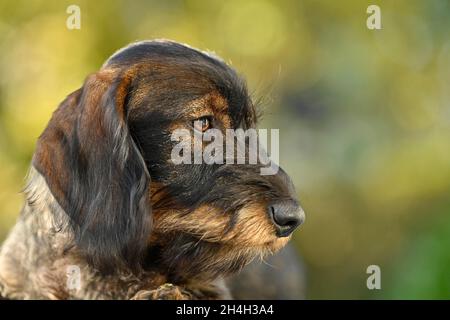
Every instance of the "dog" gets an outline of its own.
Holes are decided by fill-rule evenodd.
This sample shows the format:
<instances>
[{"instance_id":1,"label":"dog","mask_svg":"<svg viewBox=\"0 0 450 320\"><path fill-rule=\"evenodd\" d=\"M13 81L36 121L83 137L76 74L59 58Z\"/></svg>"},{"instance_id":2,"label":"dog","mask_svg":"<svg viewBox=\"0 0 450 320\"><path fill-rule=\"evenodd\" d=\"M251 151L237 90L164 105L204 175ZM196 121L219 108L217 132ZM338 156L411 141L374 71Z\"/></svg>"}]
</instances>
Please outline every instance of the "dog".
<instances>
[{"instance_id":1,"label":"dog","mask_svg":"<svg viewBox=\"0 0 450 320\"><path fill-rule=\"evenodd\" d=\"M226 299L231 297L223 279L238 272L255 258L274 253L286 245L292 233L304 220L304 213L299 204L290 177L280 168L275 175L260 175L261 164L173 164L170 153L174 145L171 133L177 129L204 132L212 128L220 130L255 128L259 113L248 93L245 80L233 69L217 56L169 40L154 40L134 43L118 51L107 60L99 71L87 77L82 87L69 95L58 107L38 140L24 191L26 200L18 221L2 245L0 253L0 294L3 298L14 299Z\"/></svg>"}]
</instances>

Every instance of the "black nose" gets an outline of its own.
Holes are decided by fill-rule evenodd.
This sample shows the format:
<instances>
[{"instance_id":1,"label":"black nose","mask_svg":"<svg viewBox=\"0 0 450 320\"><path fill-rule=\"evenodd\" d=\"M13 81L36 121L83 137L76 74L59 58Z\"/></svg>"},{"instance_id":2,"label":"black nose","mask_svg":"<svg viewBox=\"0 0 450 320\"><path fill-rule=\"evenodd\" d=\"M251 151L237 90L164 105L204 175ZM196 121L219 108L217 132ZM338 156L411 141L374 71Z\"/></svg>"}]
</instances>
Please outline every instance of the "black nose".
<instances>
[{"instance_id":1,"label":"black nose","mask_svg":"<svg viewBox=\"0 0 450 320\"><path fill-rule=\"evenodd\" d=\"M276 228L276 232L278 237L286 237L290 235L298 226L304 222L305 218L304 212L297 202L292 200L283 201L272 203L268 208L269 214Z\"/></svg>"}]
</instances>

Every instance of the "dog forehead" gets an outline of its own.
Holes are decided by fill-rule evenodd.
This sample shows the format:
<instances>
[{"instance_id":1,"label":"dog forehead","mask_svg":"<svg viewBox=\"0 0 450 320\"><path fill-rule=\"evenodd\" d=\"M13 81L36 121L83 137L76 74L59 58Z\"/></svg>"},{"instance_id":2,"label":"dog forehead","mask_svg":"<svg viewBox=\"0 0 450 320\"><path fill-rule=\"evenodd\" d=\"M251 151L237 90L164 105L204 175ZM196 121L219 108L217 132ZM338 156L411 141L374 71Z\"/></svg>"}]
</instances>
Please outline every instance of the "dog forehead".
<instances>
[{"instance_id":1,"label":"dog forehead","mask_svg":"<svg viewBox=\"0 0 450 320\"><path fill-rule=\"evenodd\" d=\"M216 91L211 92L206 94L199 98L193 100L188 103L187 107L189 108L189 112L193 113L197 112L202 113L209 110L216 114L217 113L227 113L228 109L228 104L225 98L221 94Z\"/></svg>"},{"instance_id":2,"label":"dog forehead","mask_svg":"<svg viewBox=\"0 0 450 320\"><path fill-rule=\"evenodd\" d=\"M164 58L169 58L195 60L204 59L217 64L225 64L221 58L210 52L207 52L196 49L186 44L182 44L174 41L163 39L158 39L156 40L148 40L132 43L120 49L107 59L102 68L109 67L115 65L128 65L142 62L147 59Z\"/></svg>"},{"instance_id":3,"label":"dog forehead","mask_svg":"<svg viewBox=\"0 0 450 320\"><path fill-rule=\"evenodd\" d=\"M139 106L159 106L164 105L167 110L182 108L187 111L185 107L188 102L197 99L203 102L202 107L214 107L218 113L227 114L231 119L225 122L238 126L244 121L247 127L256 122L255 113L251 100L248 94L245 80L236 73L234 69L226 64L223 60L211 53L204 52L193 48L187 45L167 40L152 40L134 43L117 51L105 63L101 69L113 69L118 68L124 70L134 69L136 78L131 101L134 109L140 109Z\"/></svg>"}]
</instances>

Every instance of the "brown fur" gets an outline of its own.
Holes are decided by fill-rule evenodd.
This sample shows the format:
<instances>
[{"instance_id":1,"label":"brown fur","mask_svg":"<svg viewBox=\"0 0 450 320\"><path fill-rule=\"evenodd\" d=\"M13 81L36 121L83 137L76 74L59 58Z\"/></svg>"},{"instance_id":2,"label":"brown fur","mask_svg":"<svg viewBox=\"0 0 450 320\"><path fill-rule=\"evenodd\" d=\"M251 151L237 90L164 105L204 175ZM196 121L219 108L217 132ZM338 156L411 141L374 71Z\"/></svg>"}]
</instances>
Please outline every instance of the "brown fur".
<instances>
[{"instance_id":1,"label":"brown fur","mask_svg":"<svg viewBox=\"0 0 450 320\"><path fill-rule=\"evenodd\" d=\"M72 93L61 103L38 141L25 192L26 200L19 219L0 249L0 297L12 299L217 299L230 297L223 278L240 270L255 258L274 253L289 241L290 234L279 235L269 209L274 201L285 201L295 210L299 210L292 183L282 169L277 175L264 177L259 175L260 164L249 166L196 167L190 166L175 167L170 164L170 133L176 128L184 128L195 119L211 115L218 130L255 127L256 112L242 79L220 59L173 42L152 41L135 44L114 54L100 70L87 78L82 88ZM68 283L68 271L73 265L80 269L80 287L72 288Z\"/></svg>"}]
</instances>

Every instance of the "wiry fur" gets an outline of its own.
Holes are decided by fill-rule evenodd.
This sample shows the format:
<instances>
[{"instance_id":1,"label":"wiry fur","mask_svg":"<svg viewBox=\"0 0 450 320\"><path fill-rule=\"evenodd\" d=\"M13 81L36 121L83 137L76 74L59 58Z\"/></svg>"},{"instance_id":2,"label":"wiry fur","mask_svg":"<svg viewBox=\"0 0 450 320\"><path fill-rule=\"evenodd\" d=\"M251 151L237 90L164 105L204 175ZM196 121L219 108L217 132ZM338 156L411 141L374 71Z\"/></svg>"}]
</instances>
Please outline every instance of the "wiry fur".
<instances>
[{"instance_id":1,"label":"wiry fur","mask_svg":"<svg viewBox=\"0 0 450 320\"><path fill-rule=\"evenodd\" d=\"M290 237L278 237L267 211L268 205L273 201L295 199L292 183L282 169L275 176L260 176L260 165L175 165L169 161L173 143L169 137L174 128L189 128L191 122L206 113L214 115L214 124L219 130L255 127L257 113L247 92L245 81L220 59L183 45L168 41L148 41L132 45L115 53L98 72L88 77L82 88L72 93L61 103L38 141L30 172L29 183L25 190L26 202L17 223L0 250L0 296L21 299L212 299L229 297L221 278L238 271L255 258L275 252L287 243ZM80 267L81 287L73 290L67 284L67 268L74 265Z\"/></svg>"}]
</instances>

